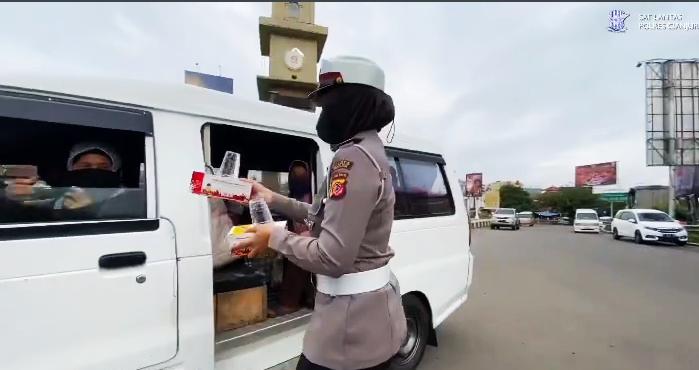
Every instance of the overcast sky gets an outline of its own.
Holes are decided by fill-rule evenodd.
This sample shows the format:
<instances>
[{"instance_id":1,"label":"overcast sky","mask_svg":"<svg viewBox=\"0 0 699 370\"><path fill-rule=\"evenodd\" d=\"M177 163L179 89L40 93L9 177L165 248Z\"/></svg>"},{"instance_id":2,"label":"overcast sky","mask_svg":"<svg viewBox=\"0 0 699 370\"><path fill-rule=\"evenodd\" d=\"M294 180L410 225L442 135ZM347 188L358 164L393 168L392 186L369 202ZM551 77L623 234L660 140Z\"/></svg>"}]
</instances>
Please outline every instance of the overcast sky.
<instances>
[{"instance_id":1,"label":"overcast sky","mask_svg":"<svg viewBox=\"0 0 699 370\"><path fill-rule=\"evenodd\" d=\"M619 160L619 185L667 184L667 168L645 167L644 134L644 70L635 68L636 61L659 57L686 58L699 56L699 31L639 31L639 14L682 13L684 22L699 23L699 4L631 3L553 4L316 3L316 23L329 27L329 35L323 55L354 54L373 58L387 73L387 89L396 104L398 133L411 132L441 143L449 156L449 166L461 176L468 172L483 172L486 184L496 180L519 180L532 187L572 184L575 165ZM256 75L267 73L266 59L259 54L258 17L271 15L270 3L74 4L4 4L0 5L0 69L7 71L97 75L154 80L183 81L183 69L192 69L197 61L201 72L218 74L218 69L235 80L235 95L257 99ZM609 10L622 9L631 14L626 23L628 32L621 34L608 33Z\"/></svg>"}]
</instances>

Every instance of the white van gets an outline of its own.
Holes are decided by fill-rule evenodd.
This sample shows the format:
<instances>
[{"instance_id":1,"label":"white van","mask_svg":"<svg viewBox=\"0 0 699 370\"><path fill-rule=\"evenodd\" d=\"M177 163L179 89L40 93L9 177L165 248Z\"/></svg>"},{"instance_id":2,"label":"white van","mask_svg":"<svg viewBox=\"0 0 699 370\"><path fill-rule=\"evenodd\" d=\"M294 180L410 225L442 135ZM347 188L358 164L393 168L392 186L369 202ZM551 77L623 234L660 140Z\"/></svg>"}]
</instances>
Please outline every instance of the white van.
<instances>
[{"instance_id":1,"label":"white van","mask_svg":"<svg viewBox=\"0 0 699 370\"><path fill-rule=\"evenodd\" d=\"M575 214L574 225L574 232L593 232L600 233L600 223L598 215L596 211L592 209L577 209Z\"/></svg>"},{"instance_id":2,"label":"white van","mask_svg":"<svg viewBox=\"0 0 699 370\"><path fill-rule=\"evenodd\" d=\"M265 369L278 367L300 355L303 335L311 308L226 331L215 331L214 291L217 275L213 268L210 200L190 193L189 182L193 171L217 166L227 149L241 153L241 176L274 173L282 191L290 160L302 159L311 164L317 189L333 154L315 135L316 115L261 102L244 101L231 95L185 85L159 85L128 81L39 79L10 76L0 79L0 184L12 184L15 169L37 169L41 181L29 196L11 197L0 187L0 355L1 369ZM400 282L410 335L394 368L415 368L422 357L425 343L436 345L435 328L465 302L474 272L468 221L456 177L436 148L407 141L402 131L386 151L393 168L397 200L391 243L397 254L390 264ZM66 184L62 181L68 149L78 141L97 140L111 144L121 155L120 185L112 195L85 207L56 206L56 191Z\"/></svg>"}]
</instances>

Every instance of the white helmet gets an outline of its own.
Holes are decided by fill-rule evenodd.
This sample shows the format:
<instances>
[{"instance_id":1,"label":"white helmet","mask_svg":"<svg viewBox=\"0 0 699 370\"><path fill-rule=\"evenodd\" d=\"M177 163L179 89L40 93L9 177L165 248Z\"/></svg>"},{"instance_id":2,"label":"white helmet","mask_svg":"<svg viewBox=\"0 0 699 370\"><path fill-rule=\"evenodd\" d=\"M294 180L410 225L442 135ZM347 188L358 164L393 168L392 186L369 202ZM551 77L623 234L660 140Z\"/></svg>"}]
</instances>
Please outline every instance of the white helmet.
<instances>
[{"instance_id":1,"label":"white helmet","mask_svg":"<svg viewBox=\"0 0 699 370\"><path fill-rule=\"evenodd\" d=\"M321 64L318 89L310 93L309 97L313 97L319 92L333 86L341 84L361 84L371 86L384 92L385 77L383 70L374 62L366 58L353 56L339 56L331 59L323 59Z\"/></svg>"}]
</instances>

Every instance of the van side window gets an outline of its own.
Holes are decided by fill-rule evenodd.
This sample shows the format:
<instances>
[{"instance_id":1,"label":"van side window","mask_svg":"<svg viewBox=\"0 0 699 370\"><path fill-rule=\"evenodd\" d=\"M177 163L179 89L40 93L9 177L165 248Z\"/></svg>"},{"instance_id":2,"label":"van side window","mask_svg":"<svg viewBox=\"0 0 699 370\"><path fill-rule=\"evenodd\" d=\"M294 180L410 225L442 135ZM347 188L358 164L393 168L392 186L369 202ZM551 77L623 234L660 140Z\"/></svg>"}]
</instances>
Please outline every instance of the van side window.
<instances>
[{"instance_id":1,"label":"van side window","mask_svg":"<svg viewBox=\"0 0 699 370\"><path fill-rule=\"evenodd\" d=\"M401 182L395 191L396 195L395 218L411 218L441 216L454 214L455 210L452 196L446 180L442 165L426 159L424 160L418 159L397 157L398 176Z\"/></svg>"},{"instance_id":2,"label":"van side window","mask_svg":"<svg viewBox=\"0 0 699 370\"><path fill-rule=\"evenodd\" d=\"M79 124L56 123L2 116L0 111L0 125L4 134L0 136L0 224L126 219L145 219L147 214L145 179L145 133L102 127L91 127Z\"/></svg>"}]
</instances>

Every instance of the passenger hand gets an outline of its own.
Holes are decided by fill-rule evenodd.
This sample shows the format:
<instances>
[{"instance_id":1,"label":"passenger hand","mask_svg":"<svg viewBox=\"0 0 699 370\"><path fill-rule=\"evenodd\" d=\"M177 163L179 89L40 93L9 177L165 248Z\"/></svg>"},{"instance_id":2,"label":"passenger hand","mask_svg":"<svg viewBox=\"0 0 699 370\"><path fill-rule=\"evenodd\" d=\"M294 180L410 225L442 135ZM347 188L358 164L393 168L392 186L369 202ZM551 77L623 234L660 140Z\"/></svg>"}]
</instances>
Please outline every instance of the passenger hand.
<instances>
[{"instance_id":1,"label":"passenger hand","mask_svg":"<svg viewBox=\"0 0 699 370\"><path fill-rule=\"evenodd\" d=\"M9 183L5 190L5 195L9 198L11 198L23 196L27 196L33 194L33 188L34 184L38 181L38 178L34 177L32 178L20 178L16 179Z\"/></svg>"},{"instance_id":2,"label":"passenger hand","mask_svg":"<svg viewBox=\"0 0 699 370\"><path fill-rule=\"evenodd\" d=\"M263 224L255 225L246 230L246 234L250 234L250 237L237 241L233 246L231 253L235 255L239 255L236 251L248 249L251 250L247 253L247 257L252 258L264 252L269 246L269 240L276 227L278 227L271 223L269 224Z\"/></svg>"},{"instance_id":3,"label":"passenger hand","mask_svg":"<svg viewBox=\"0 0 699 370\"><path fill-rule=\"evenodd\" d=\"M72 209L81 208L89 205L93 203L92 197L86 192L80 189L78 189L70 192L64 196L63 205L63 209Z\"/></svg>"}]
</instances>

